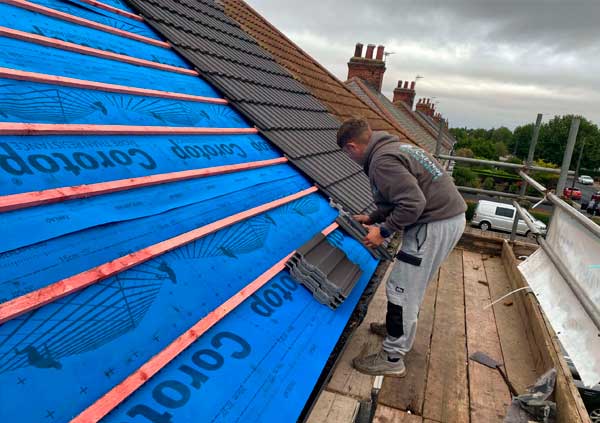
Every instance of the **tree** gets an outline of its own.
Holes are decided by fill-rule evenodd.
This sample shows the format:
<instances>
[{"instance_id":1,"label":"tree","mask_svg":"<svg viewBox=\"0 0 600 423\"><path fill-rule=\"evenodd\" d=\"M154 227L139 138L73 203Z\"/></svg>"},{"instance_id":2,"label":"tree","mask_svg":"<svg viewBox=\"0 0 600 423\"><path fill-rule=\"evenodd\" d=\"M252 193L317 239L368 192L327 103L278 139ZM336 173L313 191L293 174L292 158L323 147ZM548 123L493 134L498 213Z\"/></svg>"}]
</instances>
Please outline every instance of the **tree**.
<instances>
[{"instance_id":1,"label":"tree","mask_svg":"<svg viewBox=\"0 0 600 423\"><path fill-rule=\"evenodd\" d=\"M515 128L512 132L506 127L491 129L452 128L451 132L457 140L456 150L470 150L476 158L496 160L510 152L517 156L522 161L526 160L534 129L534 124L530 123ZM562 161L568 138L569 131L573 115L556 116L541 126L538 142L536 147L535 158L560 166ZM574 153L571 165L571 169L575 168L581 145L585 143L581 166L582 169L593 170L600 168L600 131L597 125L580 116L581 121Z\"/></svg>"},{"instance_id":2,"label":"tree","mask_svg":"<svg viewBox=\"0 0 600 423\"><path fill-rule=\"evenodd\" d=\"M512 154L524 160L527 158L528 153L535 124L530 123L522 126L516 127L513 132L513 136L511 142L508 146Z\"/></svg>"},{"instance_id":3,"label":"tree","mask_svg":"<svg viewBox=\"0 0 600 423\"><path fill-rule=\"evenodd\" d=\"M474 154L472 150L468 148L463 148L465 147L461 148L460 148L455 151L455 155L461 157L470 158L474 158Z\"/></svg>"},{"instance_id":4,"label":"tree","mask_svg":"<svg viewBox=\"0 0 600 423\"><path fill-rule=\"evenodd\" d=\"M497 156L502 157L508 155L508 149L505 143L500 141L499 141L495 143L494 146L496 153Z\"/></svg>"},{"instance_id":5,"label":"tree","mask_svg":"<svg viewBox=\"0 0 600 423\"><path fill-rule=\"evenodd\" d=\"M567 115L563 116L556 116L541 127L539 140L536 157L542 158L544 160L558 165L562 164L563 158L567 143L570 128L572 120L577 116L581 120L577 137L577 141L574 152L578 152L583 142L586 142L582 163L582 167L594 169L600 166L600 145L600 134L597 126L581 116ZM570 168L575 169L577 153L574 153Z\"/></svg>"},{"instance_id":6,"label":"tree","mask_svg":"<svg viewBox=\"0 0 600 423\"><path fill-rule=\"evenodd\" d=\"M499 127L501 128L494 129L491 136L491 140L497 143L500 142L505 144L506 145L510 145L512 144L513 132L509 129L506 127Z\"/></svg>"}]
</instances>

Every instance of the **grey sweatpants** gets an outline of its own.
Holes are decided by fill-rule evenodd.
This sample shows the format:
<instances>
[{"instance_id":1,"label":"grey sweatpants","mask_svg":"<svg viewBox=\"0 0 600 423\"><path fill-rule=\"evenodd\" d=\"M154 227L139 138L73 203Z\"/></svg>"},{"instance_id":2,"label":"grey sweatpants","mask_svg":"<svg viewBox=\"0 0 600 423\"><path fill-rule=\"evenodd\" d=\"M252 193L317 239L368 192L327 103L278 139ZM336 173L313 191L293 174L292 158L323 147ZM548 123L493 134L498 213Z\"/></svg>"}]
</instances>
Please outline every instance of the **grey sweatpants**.
<instances>
[{"instance_id":1,"label":"grey sweatpants","mask_svg":"<svg viewBox=\"0 0 600 423\"><path fill-rule=\"evenodd\" d=\"M391 358L403 356L411 350L415 339L419 309L423 300L427 286L438 270L442 263L454 248L463 234L466 222L464 213L451 218L417 225L404 232L399 256L395 261L389 278L386 284L386 290L388 301L388 315L386 319L388 334L383 343L383 348Z\"/></svg>"}]
</instances>

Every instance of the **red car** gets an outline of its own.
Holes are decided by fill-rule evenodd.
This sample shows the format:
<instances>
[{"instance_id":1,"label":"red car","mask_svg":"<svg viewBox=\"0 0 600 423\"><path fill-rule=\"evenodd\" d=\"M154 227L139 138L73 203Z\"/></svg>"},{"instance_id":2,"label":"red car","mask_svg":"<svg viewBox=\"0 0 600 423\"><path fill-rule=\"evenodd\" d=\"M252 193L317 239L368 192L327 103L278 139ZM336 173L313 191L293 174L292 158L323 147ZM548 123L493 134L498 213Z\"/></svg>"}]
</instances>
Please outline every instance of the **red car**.
<instances>
[{"instance_id":1,"label":"red car","mask_svg":"<svg viewBox=\"0 0 600 423\"><path fill-rule=\"evenodd\" d=\"M564 189L563 194L564 197L567 198L574 200L581 200L582 196L582 192L577 188L573 188L569 187Z\"/></svg>"}]
</instances>

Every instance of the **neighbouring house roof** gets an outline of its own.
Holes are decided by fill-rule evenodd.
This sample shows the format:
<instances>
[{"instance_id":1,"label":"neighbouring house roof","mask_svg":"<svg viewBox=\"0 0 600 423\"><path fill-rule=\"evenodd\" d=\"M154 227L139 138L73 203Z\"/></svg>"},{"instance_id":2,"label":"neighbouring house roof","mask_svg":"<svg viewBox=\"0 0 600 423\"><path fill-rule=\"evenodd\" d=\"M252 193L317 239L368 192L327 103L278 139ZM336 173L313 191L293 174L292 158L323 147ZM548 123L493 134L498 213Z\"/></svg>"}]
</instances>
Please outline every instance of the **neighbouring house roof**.
<instances>
[{"instance_id":1,"label":"neighbouring house roof","mask_svg":"<svg viewBox=\"0 0 600 423\"><path fill-rule=\"evenodd\" d=\"M174 23L163 28L189 48L165 42L136 11L119 0L9 0L0 3L0 306L0 392L3 421L117 422L166 418L175 421L297 421L378 263L360 243L336 227L337 212L314 185L315 180L348 203L361 208L370 194L356 165L348 172L330 144L338 121L211 1L181 3L169 2L169 8L152 7L152 14ZM334 312L316 301L283 270L289 257L319 233L326 237L324 246L347 257L335 272L362 270L352 290ZM283 149L297 165L316 177L310 181L281 153ZM254 125L283 147L278 150ZM176 51L195 59L197 70ZM184 19L170 9L187 14Z\"/></svg>"},{"instance_id":2,"label":"neighbouring house roof","mask_svg":"<svg viewBox=\"0 0 600 423\"><path fill-rule=\"evenodd\" d=\"M413 112L417 115L417 116L425 125L429 127L431 131L437 131L439 126L437 122L429 116L417 110ZM447 129L445 129L443 134L445 142L453 146L457 142L455 138L451 135Z\"/></svg>"},{"instance_id":3,"label":"neighbouring house roof","mask_svg":"<svg viewBox=\"0 0 600 423\"><path fill-rule=\"evenodd\" d=\"M255 10L243 1L239 0L222 0L225 12L239 23L244 31L256 39L263 48L273 55L276 61L294 75L296 79L304 84L316 98L326 105L330 112L341 121L354 116L362 116L367 119L374 130L387 131L400 137L403 141L415 144L420 144L420 140L414 138L410 132L398 122L376 108L372 107L368 100L352 92L339 80L264 18Z\"/></svg>"},{"instance_id":4,"label":"neighbouring house roof","mask_svg":"<svg viewBox=\"0 0 600 423\"><path fill-rule=\"evenodd\" d=\"M350 79L345 84L358 96L366 102L373 108L377 110L398 122L407 131L411 133L413 139L416 139L421 146L430 152L435 151L437 140L437 129L432 128L430 123L423 121L422 117L417 112L410 110L408 106L403 103L395 104L384 95L356 76ZM450 151L453 144L445 133L442 147L442 151L446 153Z\"/></svg>"},{"instance_id":5,"label":"neighbouring house roof","mask_svg":"<svg viewBox=\"0 0 600 423\"><path fill-rule=\"evenodd\" d=\"M220 7L210 1L172 0L131 0L132 4L136 6L151 25L170 41L176 50L194 64L206 79L220 89L239 111L256 124L264 136L284 151L294 164L310 177L332 198L354 212L361 212L372 208L372 198L368 181L361 168L340 151L334 139L339 123L317 99L250 36L240 29L237 23L225 14Z\"/></svg>"}]
</instances>

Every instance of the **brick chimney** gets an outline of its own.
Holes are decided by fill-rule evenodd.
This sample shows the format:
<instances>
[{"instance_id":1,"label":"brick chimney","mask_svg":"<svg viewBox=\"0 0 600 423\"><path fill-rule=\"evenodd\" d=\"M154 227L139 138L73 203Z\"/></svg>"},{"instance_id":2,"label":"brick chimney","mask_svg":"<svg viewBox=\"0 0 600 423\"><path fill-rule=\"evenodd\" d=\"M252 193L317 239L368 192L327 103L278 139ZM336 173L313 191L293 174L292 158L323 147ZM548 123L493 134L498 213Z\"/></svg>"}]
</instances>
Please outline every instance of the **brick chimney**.
<instances>
[{"instance_id":1,"label":"brick chimney","mask_svg":"<svg viewBox=\"0 0 600 423\"><path fill-rule=\"evenodd\" d=\"M416 106L416 110L432 118L434 117L435 111L435 107L433 103L431 103L430 99L420 98Z\"/></svg>"},{"instance_id":2,"label":"brick chimney","mask_svg":"<svg viewBox=\"0 0 600 423\"><path fill-rule=\"evenodd\" d=\"M403 87L402 80L398 80L398 85L393 92L393 103L395 104L404 103L412 110L416 93L415 90L415 81L410 82L410 87L409 85L409 81L405 81Z\"/></svg>"},{"instance_id":3,"label":"brick chimney","mask_svg":"<svg viewBox=\"0 0 600 423\"><path fill-rule=\"evenodd\" d=\"M348 80L354 77L358 77L371 86L379 92L381 91L383 76L386 70L384 60L384 46L378 46L377 48L375 57L373 57L375 52L375 45L371 44L367 46L365 57L362 57L363 44L357 42L355 49L354 57L352 57L348 63Z\"/></svg>"},{"instance_id":4,"label":"brick chimney","mask_svg":"<svg viewBox=\"0 0 600 423\"><path fill-rule=\"evenodd\" d=\"M442 114L438 112L436 113L435 113L433 117L434 121L438 124L443 121L443 125L445 129L448 129L448 120L443 118Z\"/></svg>"}]
</instances>

